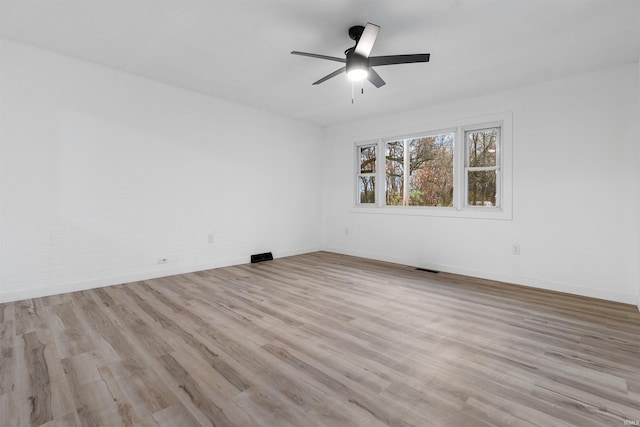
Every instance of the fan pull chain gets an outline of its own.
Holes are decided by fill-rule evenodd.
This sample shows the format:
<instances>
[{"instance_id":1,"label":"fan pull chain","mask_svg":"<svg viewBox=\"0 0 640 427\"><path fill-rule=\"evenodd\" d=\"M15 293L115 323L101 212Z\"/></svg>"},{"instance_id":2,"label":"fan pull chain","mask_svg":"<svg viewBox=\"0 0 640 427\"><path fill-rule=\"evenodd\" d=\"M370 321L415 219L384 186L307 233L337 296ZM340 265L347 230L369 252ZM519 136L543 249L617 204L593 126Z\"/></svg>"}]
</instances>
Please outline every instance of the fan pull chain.
<instances>
[{"instance_id":1,"label":"fan pull chain","mask_svg":"<svg viewBox=\"0 0 640 427\"><path fill-rule=\"evenodd\" d=\"M354 97L355 99L354 93L355 93L354 89L355 85L353 81L351 83L351 103L354 104ZM360 91L362 96L363 94L364 96L364 86L361 86Z\"/></svg>"}]
</instances>

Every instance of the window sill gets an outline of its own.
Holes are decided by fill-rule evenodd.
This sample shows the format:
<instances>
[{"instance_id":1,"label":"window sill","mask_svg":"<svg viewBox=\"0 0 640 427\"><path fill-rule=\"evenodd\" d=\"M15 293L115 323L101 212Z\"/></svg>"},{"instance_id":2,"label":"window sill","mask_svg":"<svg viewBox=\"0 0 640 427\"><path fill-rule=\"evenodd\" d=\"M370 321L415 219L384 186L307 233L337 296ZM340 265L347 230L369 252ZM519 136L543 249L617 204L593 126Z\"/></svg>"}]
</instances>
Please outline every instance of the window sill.
<instances>
[{"instance_id":1,"label":"window sill","mask_svg":"<svg viewBox=\"0 0 640 427\"><path fill-rule=\"evenodd\" d=\"M407 216L441 217L458 218L487 219L494 220L512 220L512 213L498 208L487 208L481 207L475 208L471 207L460 210L452 207L422 207L418 206L410 207L382 206L384 207L370 206L355 206L350 209L349 213L362 214L402 215Z\"/></svg>"}]
</instances>

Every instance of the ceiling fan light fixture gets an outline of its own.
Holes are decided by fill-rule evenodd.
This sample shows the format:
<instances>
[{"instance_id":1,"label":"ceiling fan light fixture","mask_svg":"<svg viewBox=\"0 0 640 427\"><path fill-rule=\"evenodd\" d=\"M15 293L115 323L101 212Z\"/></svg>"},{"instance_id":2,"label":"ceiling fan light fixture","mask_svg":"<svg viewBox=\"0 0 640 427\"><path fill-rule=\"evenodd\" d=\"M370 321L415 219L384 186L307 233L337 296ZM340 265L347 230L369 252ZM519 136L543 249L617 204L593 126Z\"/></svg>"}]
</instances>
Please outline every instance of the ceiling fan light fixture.
<instances>
[{"instance_id":1,"label":"ceiling fan light fixture","mask_svg":"<svg viewBox=\"0 0 640 427\"><path fill-rule=\"evenodd\" d=\"M352 81L360 81L366 79L368 76L369 66L369 62L368 58L362 56L355 53L353 48L346 51L346 67L347 77Z\"/></svg>"},{"instance_id":2,"label":"ceiling fan light fixture","mask_svg":"<svg viewBox=\"0 0 640 427\"><path fill-rule=\"evenodd\" d=\"M363 68L353 68L347 72L347 77L352 81L360 81L366 79L368 75L368 70L367 70Z\"/></svg>"}]
</instances>

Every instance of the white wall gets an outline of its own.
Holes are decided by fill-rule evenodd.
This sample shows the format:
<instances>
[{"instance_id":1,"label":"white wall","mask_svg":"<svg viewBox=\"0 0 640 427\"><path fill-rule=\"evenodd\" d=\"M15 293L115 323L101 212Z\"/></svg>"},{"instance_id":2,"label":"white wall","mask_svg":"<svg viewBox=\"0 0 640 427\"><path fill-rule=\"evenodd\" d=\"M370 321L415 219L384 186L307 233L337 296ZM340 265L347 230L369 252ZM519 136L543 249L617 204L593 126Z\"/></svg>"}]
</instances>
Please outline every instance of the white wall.
<instances>
[{"instance_id":1,"label":"white wall","mask_svg":"<svg viewBox=\"0 0 640 427\"><path fill-rule=\"evenodd\" d=\"M638 194L640 186L636 179L636 144L633 124L636 119L636 65L632 64L525 88L421 110L386 116L325 129L324 222L323 244L328 250L435 269L631 303L637 302L639 245ZM513 111L513 221L356 213L353 207L354 142L385 136L394 136L415 128L434 129L449 121L505 111ZM517 241L521 246L521 255L511 255L511 245Z\"/></svg>"},{"instance_id":2,"label":"white wall","mask_svg":"<svg viewBox=\"0 0 640 427\"><path fill-rule=\"evenodd\" d=\"M0 302L232 264L247 262L251 253L273 251L275 257L316 250L320 240L320 128L261 111L190 92L5 40L0 41ZM158 257L169 257L169 264L157 265ZM207 234L214 232L214 244L208 244Z\"/></svg>"}]
</instances>

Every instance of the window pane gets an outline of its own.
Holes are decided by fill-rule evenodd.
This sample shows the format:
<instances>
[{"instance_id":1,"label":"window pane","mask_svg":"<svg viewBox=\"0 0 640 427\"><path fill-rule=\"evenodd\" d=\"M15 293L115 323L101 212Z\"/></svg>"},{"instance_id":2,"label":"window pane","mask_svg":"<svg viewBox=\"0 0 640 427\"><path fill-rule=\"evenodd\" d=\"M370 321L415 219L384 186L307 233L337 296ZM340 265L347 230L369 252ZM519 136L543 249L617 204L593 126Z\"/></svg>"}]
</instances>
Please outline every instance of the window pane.
<instances>
[{"instance_id":1,"label":"window pane","mask_svg":"<svg viewBox=\"0 0 640 427\"><path fill-rule=\"evenodd\" d=\"M375 146L364 146L360 148L360 173L375 173L376 163L376 159Z\"/></svg>"},{"instance_id":2,"label":"window pane","mask_svg":"<svg viewBox=\"0 0 640 427\"><path fill-rule=\"evenodd\" d=\"M359 176L359 199L360 203L375 203L375 178L372 176Z\"/></svg>"},{"instance_id":3,"label":"window pane","mask_svg":"<svg viewBox=\"0 0 640 427\"><path fill-rule=\"evenodd\" d=\"M473 206L496 206L496 181L497 171L468 171L468 205Z\"/></svg>"},{"instance_id":4,"label":"window pane","mask_svg":"<svg viewBox=\"0 0 640 427\"><path fill-rule=\"evenodd\" d=\"M438 206L449 207L453 206L453 153L454 133L443 134L412 139L408 140L409 146L409 205L416 206Z\"/></svg>"},{"instance_id":5,"label":"window pane","mask_svg":"<svg viewBox=\"0 0 640 427\"><path fill-rule=\"evenodd\" d=\"M492 128L490 129L486 129L470 131L466 132L465 135L467 144L468 160L468 167L487 167L496 166L496 150L498 134L498 128Z\"/></svg>"},{"instance_id":6,"label":"window pane","mask_svg":"<svg viewBox=\"0 0 640 427\"><path fill-rule=\"evenodd\" d=\"M386 205L403 205L404 179L404 149L402 141L394 141L386 143L385 155L386 157Z\"/></svg>"}]
</instances>

